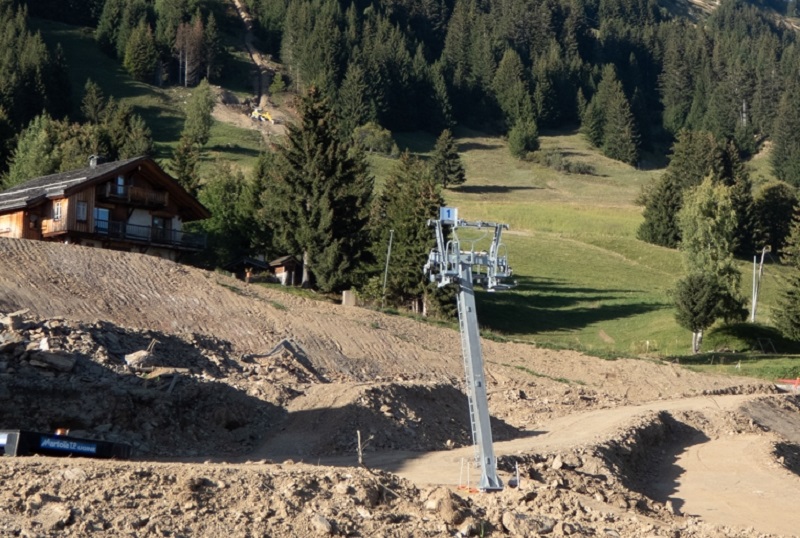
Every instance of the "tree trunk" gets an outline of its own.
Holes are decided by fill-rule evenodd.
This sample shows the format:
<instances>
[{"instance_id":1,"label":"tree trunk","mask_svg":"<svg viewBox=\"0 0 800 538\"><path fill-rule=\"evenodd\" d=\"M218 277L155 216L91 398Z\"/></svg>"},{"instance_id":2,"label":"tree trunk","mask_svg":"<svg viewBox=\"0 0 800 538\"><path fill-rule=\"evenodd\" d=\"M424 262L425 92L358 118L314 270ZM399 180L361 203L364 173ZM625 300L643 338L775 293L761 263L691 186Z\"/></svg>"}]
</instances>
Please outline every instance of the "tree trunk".
<instances>
[{"instance_id":1,"label":"tree trunk","mask_svg":"<svg viewBox=\"0 0 800 538\"><path fill-rule=\"evenodd\" d=\"M310 257L307 249L303 254L303 267L301 287L304 288L311 288L311 279L309 270L310 262Z\"/></svg>"},{"instance_id":2,"label":"tree trunk","mask_svg":"<svg viewBox=\"0 0 800 538\"><path fill-rule=\"evenodd\" d=\"M697 330L692 333L692 350L693 354L699 353L703 335L703 330Z\"/></svg>"}]
</instances>

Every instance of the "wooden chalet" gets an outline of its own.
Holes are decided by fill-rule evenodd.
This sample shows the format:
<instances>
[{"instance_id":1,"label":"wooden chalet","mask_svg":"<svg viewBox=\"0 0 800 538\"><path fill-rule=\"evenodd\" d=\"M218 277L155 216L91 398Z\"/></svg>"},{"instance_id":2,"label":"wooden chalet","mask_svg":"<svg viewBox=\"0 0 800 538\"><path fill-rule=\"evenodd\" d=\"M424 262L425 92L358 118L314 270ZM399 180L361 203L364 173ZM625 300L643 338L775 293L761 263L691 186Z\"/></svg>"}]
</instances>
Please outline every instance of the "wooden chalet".
<instances>
[{"instance_id":1,"label":"wooden chalet","mask_svg":"<svg viewBox=\"0 0 800 538\"><path fill-rule=\"evenodd\" d=\"M205 236L183 231L183 223L209 218L210 212L168 174L153 159L142 157L104 163L93 156L87 168L35 178L0 193L0 237L54 241L151 254L175 260L181 252L202 250L205 246Z\"/></svg>"},{"instance_id":2,"label":"wooden chalet","mask_svg":"<svg viewBox=\"0 0 800 538\"><path fill-rule=\"evenodd\" d=\"M269 266L278 281L285 286L293 286L298 284L302 276L302 264L294 256L288 255L269 262Z\"/></svg>"}]
</instances>

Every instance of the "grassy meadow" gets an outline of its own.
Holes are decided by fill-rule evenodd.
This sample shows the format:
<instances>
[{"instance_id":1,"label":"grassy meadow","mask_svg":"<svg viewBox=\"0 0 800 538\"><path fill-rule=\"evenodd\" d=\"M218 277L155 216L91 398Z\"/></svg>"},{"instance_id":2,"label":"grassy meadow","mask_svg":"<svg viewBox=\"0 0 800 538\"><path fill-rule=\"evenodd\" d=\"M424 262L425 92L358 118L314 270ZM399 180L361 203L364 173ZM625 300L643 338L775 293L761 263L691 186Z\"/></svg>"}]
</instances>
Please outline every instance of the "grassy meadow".
<instances>
[{"instance_id":1,"label":"grassy meadow","mask_svg":"<svg viewBox=\"0 0 800 538\"><path fill-rule=\"evenodd\" d=\"M86 81L90 79L100 86L106 97L113 97L132 106L143 118L152 132L156 150L155 158L163 164L171 158L180 137L185 116L184 107L192 88L168 87L161 88L132 79L119 63L102 52L95 42L92 29L73 26L42 19L31 19L31 26L40 33L49 45L61 44L69 67L69 73L75 108L79 107ZM205 147L199 166L201 177L217 159L229 161L244 169L250 169L264 148L260 132L214 121L209 142ZM245 95L246 80L249 76L248 65L240 53L230 50L231 56L226 68L230 74L226 79L236 94Z\"/></svg>"},{"instance_id":2,"label":"grassy meadow","mask_svg":"<svg viewBox=\"0 0 800 538\"><path fill-rule=\"evenodd\" d=\"M683 270L681 253L645 243L635 237L643 217L636 201L643 187L663 173L663 169L641 170L607 159L594 151L577 131L567 131L542 135L540 153L557 152L570 161L590 166L592 174L568 174L532 161L513 160L503 140L464 129L456 131L468 179L465 184L445 191L446 204L458 208L460 219L508 223L511 229L502 236L517 287L511 291L478 294L479 322L487 336L534 343L541 346L576 349L598 356L680 357L690 354L691 333L676 324L669 294ZM800 364L796 359L737 358L732 364L712 351L760 351L759 339L764 340L765 351L772 353L771 342L778 354L795 353L795 344L783 340L770 326L772 314L785 281L785 269L768 257L760 290L756 324L745 324L733 331L717 326L706 335L705 354L695 360L692 367L739 374L771 376L790 375ZM397 137L399 145L426 157L435 141L427 135L416 137L406 134ZM475 249L486 249L490 239L486 231L466 228L458 232L463 248L475 241ZM768 159L762 156L748 164L755 180L770 179ZM741 261L742 293L751 297L753 262ZM373 158L379 162L375 170L389 170L389 159Z\"/></svg>"},{"instance_id":3,"label":"grassy meadow","mask_svg":"<svg viewBox=\"0 0 800 538\"><path fill-rule=\"evenodd\" d=\"M694 368L775 378L800 374L800 361L788 356L796 346L783 340L770 326L780 292L786 283L786 271L771 258L767 258L758 309L758 324L744 324L733 329L718 327L706 334L705 355L689 358L691 334L676 324L668 292L682 273L682 260L679 252L650 245L635 239L643 210L636 202L643 188L663 173L664 159L650 156L642 170L602 157L575 129L541 135L541 150L528 162L512 158L503 139L458 127L455 133L467 174L466 184L444 191L447 205L459 208L459 218L508 223L511 229L504 234L504 245L518 287L506 292L478 294L479 322L487 336L533 343L541 346L576 349L599 356L675 357ZM61 43L69 63L75 103L79 103L85 81L90 78L99 84L106 94L131 104L152 130L159 160L165 163L171 156L183 127L183 106L192 89L176 87L160 88L132 80L117 62L98 51L91 30L35 19L35 27L49 43ZM215 121L201 165L201 175L216 159L229 161L247 171L264 148L260 133ZM250 89L248 59L231 45L224 89L244 97ZM436 137L426 133L396 133L397 145L425 158L431 153ZM746 164L757 186L771 179L768 152L762 152ZM368 156L379 189L395 162L383 156ZM568 173L543 165L547 153L583 167L587 174ZM487 248L486 230L462 229L459 234L463 246L474 241L475 249ZM741 261L743 295L751 297L752 261ZM741 351L774 351L782 359L758 354L730 354Z\"/></svg>"}]
</instances>

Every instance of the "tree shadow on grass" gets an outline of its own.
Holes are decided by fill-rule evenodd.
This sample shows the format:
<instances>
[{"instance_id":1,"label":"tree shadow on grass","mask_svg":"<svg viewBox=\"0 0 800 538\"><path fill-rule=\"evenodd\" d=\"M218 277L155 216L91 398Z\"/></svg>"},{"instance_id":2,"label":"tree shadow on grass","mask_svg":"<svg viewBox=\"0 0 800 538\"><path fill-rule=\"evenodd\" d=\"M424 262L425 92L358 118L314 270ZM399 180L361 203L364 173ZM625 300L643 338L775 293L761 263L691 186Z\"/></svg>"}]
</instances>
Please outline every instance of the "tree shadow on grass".
<instances>
[{"instance_id":1,"label":"tree shadow on grass","mask_svg":"<svg viewBox=\"0 0 800 538\"><path fill-rule=\"evenodd\" d=\"M205 148L210 154L215 152L227 154L232 154L255 158L259 156L260 154L259 150L244 147L232 144L216 144ZM207 160L217 160L215 158Z\"/></svg>"},{"instance_id":2,"label":"tree shadow on grass","mask_svg":"<svg viewBox=\"0 0 800 538\"><path fill-rule=\"evenodd\" d=\"M493 144L489 144L480 142L465 142L457 145L458 152L463 152L481 150L491 150L501 148L503 144L497 143Z\"/></svg>"},{"instance_id":3,"label":"tree shadow on grass","mask_svg":"<svg viewBox=\"0 0 800 538\"><path fill-rule=\"evenodd\" d=\"M603 289L572 287L555 280L536 280L521 277L518 281L519 287L509 292L481 293L476 295L481 326L507 334L534 334L546 332L575 330L604 321L635 316L663 308L662 304L650 304L630 301L628 295L631 290Z\"/></svg>"},{"instance_id":4,"label":"tree shadow on grass","mask_svg":"<svg viewBox=\"0 0 800 538\"><path fill-rule=\"evenodd\" d=\"M499 186L501 185L493 186L482 186L460 185L462 186L457 186L450 189L451 191L469 194L500 194L509 193L513 191L526 190L539 190L543 189L542 187L530 186Z\"/></svg>"},{"instance_id":5,"label":"tree shadow on grass","mask_svg":"<svg viewBox=\"0 0 800 538\"><path fill-rule=\"evenodd\" d=\"M183 128L184 122L183 118L175 115L165 115L163 109L153 106L138 106L133 110L143 118L149 129L151 129L154 141L158 143L169 143L179 139Z\"/></svg>"}]
</instances>

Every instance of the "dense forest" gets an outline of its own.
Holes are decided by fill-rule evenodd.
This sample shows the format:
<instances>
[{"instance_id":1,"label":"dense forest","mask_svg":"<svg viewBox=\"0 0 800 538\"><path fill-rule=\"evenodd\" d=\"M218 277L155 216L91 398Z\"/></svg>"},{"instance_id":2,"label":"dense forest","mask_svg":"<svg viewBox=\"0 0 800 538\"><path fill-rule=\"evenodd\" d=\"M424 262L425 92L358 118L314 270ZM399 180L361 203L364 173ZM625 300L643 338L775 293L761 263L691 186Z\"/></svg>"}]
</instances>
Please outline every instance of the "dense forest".
<instances>
[{"instance_id":1,"label":"dense forest","mask_svg":"<svg viewBox=\"0 0 800 538\"><path fill-rule=\"evenodd\" d=\"M245 0L256 18L261 45L284 64L293 87L300 92L313 85L335 103L349 130L373 121L392 131L426 129L436 134L457 122L504 135L520 121L534 121L539 130L581 124L586 136L607 155L636 165L642 151L667 149L682 129L710 131L717 140L733 140L743 157L753 153L763 140L793 137L790 115L778 113L793 108L795 74L800 66L796 35L775 13L738 0L728 0L699 24L673 14L653 0L411 0L346 2L337 0ZM193 84L220 76L223 54L217 22L222 10L221 2L210 0L2 0L5 51L25 34L22 7L31 15L94 27L98 45L139 79L157 84ZM64 96L48 98L47 86L58 80L59 51L35 50L36 35L20 48L31 53L4 59L3 73L21 72L19 78L5 76L1 102L15 127L22 125L44 109L56 118L65 112ZM31 96L27 70L36 64L39 102L18 104L19 95ZM776 166L777 175L786 181L794 161L786 155Z\"/></svg>"},{"instance_id":2,"label":"dense forest","mask_svg":"<svg viewBox=\"0 0 800 538\"><path fill-rule=\"evenodd\" d=\"M797 3L754 5L741 0L725 0L711 14L690 18L652 0L244 0L254 17L260 46L283 64L282 82L307 99L300 110L337 119L337 132L309 133L298 127L277 155L264 155L250 179L224 166L202 190L196 172L197 153L209 136L201 118L213 106L206 81L224 83L225 50L223 36L226 4L217 0L0 0L0 73L0 173L6 186L28 176L72 167L86 151L119 157L151 151L150 133L143 120L88 81L85 88L68 88L67 67L58 48L50 49L27 26L28 17L47 18L92 28L98 47L121 64L135 78L151 85L203 86L171 162L174 175L223 216L206 224L218 237L216 259L249 249L300 248L297 239L270 233L270 221L290 218L294 194L287 186L303 159L289 149L308 135L321 144L337 147L355 161L318 163L320 173L346 165L351 177L338 179L342 197L358 201L358 225L349 222L351 237L370 237L368 212L399 216L410 212L393 210L386 196L406 197L426 191L424 212L431 212L442 197L434 190L464 181L448 128L458 124L506 137L514 154L523 157L537 147L538 131L578 127L589 142L608 157L636 166L649 154L673 154L668 170L641 196L645 218L638 232L642 240L673 248L690 241L681 222L685 202L702 214L702 203L688 194L712 178L706 192L723 186L734 216L728 250L748 257L758 245L769 244L777 253L786 241L800 179L800 56L796 33L783 16L797 16ZM403 155L383 194L371 193L358 149L366 131L427 131L440 137L433 169ZM755 190L742 163L767 143L772 145L772 169L779 182ZM334 259L326 246L333 239L305 230L334 272L380 261L381 253L357 248L350 259ZM315 276L325 288L338 289L350 283L332 274ZM283 211L260 204L265 192L287 201ZM259 230L259 239L229 239L244 229ZM412 285L407 282L393 292L407 302ZM348 180L360 185L359 193L344 194ZM319 204L342 204L337 198Z\"/></svg>"}]
</instances>

